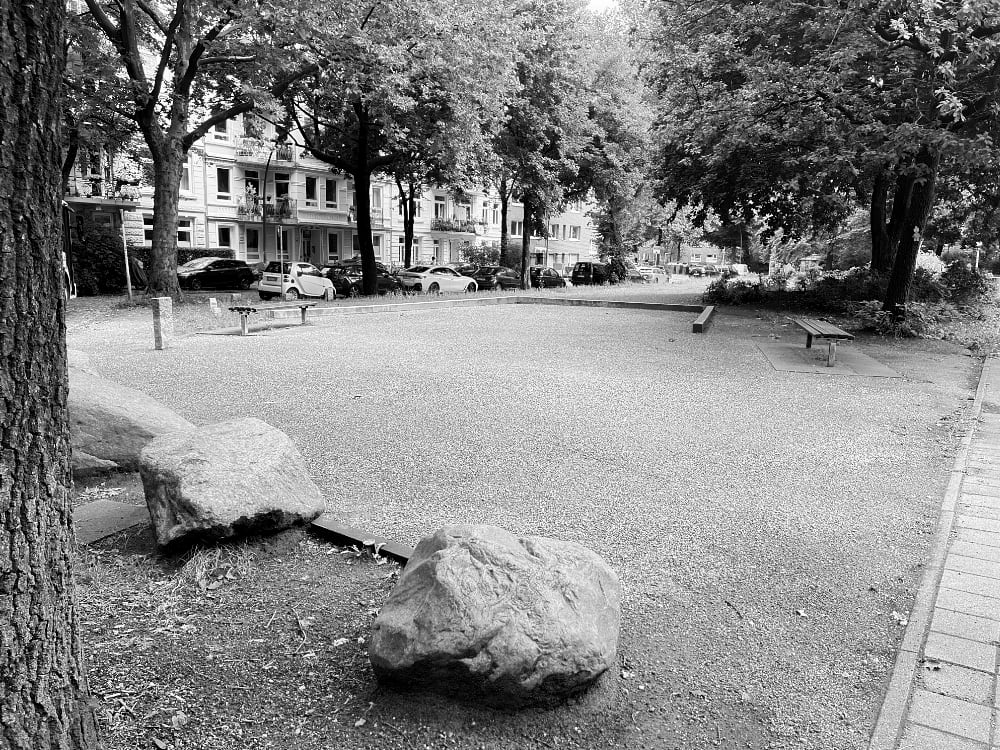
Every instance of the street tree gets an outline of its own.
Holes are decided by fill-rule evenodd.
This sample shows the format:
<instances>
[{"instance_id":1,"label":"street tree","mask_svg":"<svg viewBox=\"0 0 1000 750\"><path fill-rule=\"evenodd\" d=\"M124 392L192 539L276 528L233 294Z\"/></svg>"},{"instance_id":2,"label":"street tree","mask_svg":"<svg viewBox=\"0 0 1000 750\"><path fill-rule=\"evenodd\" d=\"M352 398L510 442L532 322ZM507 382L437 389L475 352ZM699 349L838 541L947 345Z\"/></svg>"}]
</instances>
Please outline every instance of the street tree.
<instances>
[{"instance_id":1,"label":"street tree","mask_svg":"<svg viewBox=\"0 0 1000 750\"><path fill-rule=\"evenodd\" d=\"M298 77L314 70L308 66L286 70L286 77L278 80L271 76L271 65L261 65L263 49L285 50L282 34L288 33L285 10L263 2L224 0L181 0L171 3L136 0L86 0L86 19L100 36L101 45L81 51L94 71L104 70L99 90L105 94L104 105L117 115L133 121L148 147L153 163L154 208L149 289L152 294L177 296L179 292L176 273L179 190L184 164L193 145L217 125L251 111L260 102L269 102ZM100 68L101 55L111 61Z\"/></svg>"},{"instance_id":2,"label":"street tree","mask_svg":"<svg viewBox=\"0 0 1000 750\"><path fill-rule=\"evenodd\" d=\"M0 120L0 171L5 177L0 203L0 399L0 711L0 747L11 750L90 750L98 745L95 706L89 694L75 602L73 575L74 542L71 511L64 290L60 255L61 139L64 4L59 0L40 0L30 3L0 0L0 97L4 113Z\"/></svg>"},{"instance_id":3,"label":"street tree","mask_svg":"<svg viewBox=\"0 0 1000 750\"><path fill-rule=\"evenodd\" d=\"M521 55L516 67L518 84L515 96L508 102L503 123L494 141L494 151L499 161L497 172L507 188L515 188L523 208L521 248L521 287L530 288L530 237L547 233L546 218L560 208L567 196L567 189L576 184L579 167L576 160L586 141L587 129L586 90L579 66L579 45L574 35L566 31L576 27L587 10L578 0L548 0L525 3L521 11L527 27L521 38Z\"/></svg>"},{"instance_id":4,"label":"street tree","mask_svg":"<svg viewBox=\"0 0 1000 750\"><path fill-rule=\"evenodd\" d=\"M715 209L724 221L760 221L791 236L836 227L859 202L870 208L873 269L889 272L882 306L900 316L940 173L961 172L996 159L992 142L997 126L996 92L1000 73L1000 7L994 2L964 4L885 1L848 7L818 1L789 5L777 2L680 4L655 2L659 25L638 35L651 61L650 74L660 100L656 128L659 147L658 170L664 197Z\"/></svg>"},{"instance_id":5,"label":"street tree","mask_svg":"<svg viewBox=\"0 0 1000 750\"><path fill-rule=\"evenodd\" d=\"M422 185L449 169L439 161L449 148L461 152L490 129L508 92L513 28L502 0L466 3L455 0L401 0L395 3L303 7L301 21L310 31L297 48L302 59L315 66L315 73L298 81L283 97L285 112L303 146L318 159L353 178L357 226L365 294L374 294L376 285L371 209L371 183L376 174L398 175L410 212Z\"/></svg>"}]
</instances>

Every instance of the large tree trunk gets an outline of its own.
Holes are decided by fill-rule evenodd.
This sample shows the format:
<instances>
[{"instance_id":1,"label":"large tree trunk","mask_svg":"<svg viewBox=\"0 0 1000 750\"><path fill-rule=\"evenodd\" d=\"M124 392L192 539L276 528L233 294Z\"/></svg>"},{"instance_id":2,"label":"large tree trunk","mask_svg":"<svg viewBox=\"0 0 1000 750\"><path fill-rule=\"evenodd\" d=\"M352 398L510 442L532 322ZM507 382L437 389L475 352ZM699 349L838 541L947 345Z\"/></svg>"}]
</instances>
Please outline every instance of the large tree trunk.
<instances>
[{"instance_id":1,"label":"large tree trunk","mask_svg":"<svg viewBox=\"0 0 1000 750\"><path fill-rule=\"evenodd\" d=\"M501 229L500 236L501 258L503 257L506 250L509 239L509 230L507 222L510 193L507 177L502 177L498 186L498 194L500 201L500 209Z\"/></svg>"},{"instance_id":2,"label":"large tree trunk","mask_svg":"<svg viewBox=\"0 0 1000 750\"><path fill-rule=\"evenodd\" d=\"M404 267L409 268L412 264L412 251L414 236L414 227L416 212L416 202L419 190L417 184L410 180L404 190L402 179L397 178L396 182L399 193L399 198L403 213L404 243Z\"/></svg>"},{"instance_id":3,"label":"large tree trunk","mask_svg":"<svg viewBox=\"0 0 1000 750\"><path fill-rule=\"evenodd\" d=\"M362 286L364 295L375 295L377 291L377 284L374 248L372 239L370 190L371 186L371 175L366 165L358 165L353 175L355 183L356 213L363 280Z\"/></svg>"},{"instance_id":4,"label":"large tree trunk","mask_svg":"<svg viewBox=\"0 0 1000 750\"><path fill-rule=\"evenodd\" d=\"M531 231L530 227L532 223L531 217L533 209L529 198L526 196L522 199L523 213L521 247L521 289L530 289L530 241Z\"/></svg>"},{"instance_id":5,"label":"large tree trunk","mask_svg":"<svg viewBox=\"0 0 1000 750\"><path fill-rule=\"evenodd\" d=\"M915 162L923 168L921 174L912 176L908 179L912 185L906 211L902 216L899 227L899 242L883 304L883 310L891 312L896 320L902 319L905 313L905 305L914 271L921 236L934 202L940 153L922 145Z\"/></svg>"},{"instance_id":6,"label":"large tree trunk","mask_svg":"<svg viewBox=\"0 0 1000 750\"><path fill-rule=\"evenodd\" d=\"M877 175L873 185L870 202L870 226L872 250L871 265L872 270L881 273L885 273L891 268L894 252L890 244L887 223L887 205L889 188L891 177L887 170L882 170Z\"/></svg>"},{"instance_id":7,"label":"large tree trunk","mask_svg":"<svg viewBox=\"0 0 1000 750\"><path fill-rule=\"evenodd\" d=\"M0 453L0 663L0 747L9 750L82 750L97 747L97 724L85 677L72 574L73 534L69 489L70 485L65 334L60 231L60 123L64 4L59 0L18 1L0 0L0 99L4 104L0 118L0 171L6 183L0 197L0 353Z\"/></svg>"},{"instance_id":8,"label":"large tree trunk","mask_svg":"<svg viewBox=\"0 0 1000 750\"><path fill-rule=\"evenodd\" d=\"M146 269L148 280L148 292L153 296L167 296L179 298L180 293L177 275L177 234L179 218L179 190L186 154L179 142L166 142L154 155L154 218L150 268Z\"/></svg>"}]
</instances>

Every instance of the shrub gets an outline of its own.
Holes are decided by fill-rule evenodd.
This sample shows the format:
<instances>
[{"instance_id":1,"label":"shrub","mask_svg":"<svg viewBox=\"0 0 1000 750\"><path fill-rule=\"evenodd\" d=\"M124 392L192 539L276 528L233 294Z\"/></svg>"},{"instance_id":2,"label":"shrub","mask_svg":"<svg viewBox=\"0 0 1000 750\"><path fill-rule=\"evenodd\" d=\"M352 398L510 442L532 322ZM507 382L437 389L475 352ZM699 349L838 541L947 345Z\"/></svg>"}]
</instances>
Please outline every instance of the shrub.
<instances>
[{"instance_id":1,"label":"shrub","mask_svg":"<svg viewBox=\"0 0 1000 750\"><path fill-rule=\"evenodd\" d=\"M762 283L746 280L719 278L709 285L703 295L703 299L707 304L730 305L737 305L758 303L766 299Z\"/></svg>"},{"instance_id":2,"label":"shrub","mask_svg":"<svg viewBox=\"0 0 1000 750\"><path fill-rule=\"evenodd\" d=\"M947 302L909 302L904 307L904 317L895 321L891 313L882 310L883 303L873 300L855 303L853 310L854 315L863 329L882 335L897 337L911 337L943 339L948 338L946 326L965 316L967 312L959 309Z\"/></svg>"},{"instance_id":3,"label":"shrub","mask_svg":"<svg viewBox=\"0 0 1000 750\"><path fill-rule=\"evenodd\" d=\"M957 303L976 301L982 299L992 288L990 283L982 272L974 269L963 261L956 261L949 264L940 275L940 281L948 291L948 296L951 301Z\"/></svg>"}]
</instances>

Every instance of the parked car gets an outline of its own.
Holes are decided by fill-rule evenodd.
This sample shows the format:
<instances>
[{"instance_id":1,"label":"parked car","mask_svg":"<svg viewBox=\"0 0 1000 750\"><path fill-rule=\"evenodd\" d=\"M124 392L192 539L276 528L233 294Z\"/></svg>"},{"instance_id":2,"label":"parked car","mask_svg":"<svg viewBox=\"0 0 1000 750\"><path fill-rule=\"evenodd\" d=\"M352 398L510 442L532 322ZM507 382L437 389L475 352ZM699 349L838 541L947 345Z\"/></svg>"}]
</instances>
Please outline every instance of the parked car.
<instances>
[{"instance_id":1,"label":"parked car","mask_svg":"<svg viewBox=\"0 0 1000 750\"><path fill-rule=\"evenodd\" d=\"M324 266L321 271L333 284L338 296L353 297L363 294L363 277L361 263L346 262L342 264L337 263ZM386 266L380 262L376 261L376 276L377 294L381 295L402 292L402 286L396 276L392 274Z\"/></svg>"},{"instance_id":2,"label":"parked car","mask_svg":"<svg viewBox=\"0 0 1000 750\"><path fill-rule=\"evenodd\" d=\"M490 265L478 267L476 271L468 275L476 281L478 289L483 290L495 290L500 291L504 288L517 288L517 281L513 278L516 274L513 270L502 266Z\"/></svg>"},{"instance_id":3,"label":"parked car","mask_svg":"<svg viewBox=\"0 0 1000 750\"><path fill-rule=\"evenodd\" d=\"M713 264L700 264L694 265L694 264L689 267L689 274L692 276L708 276L719 275L720 272L717 266Z\"/></svg>"},{"instance_id":4,"label":"parked car","mask_svg":"<svg viewBox=\"0 0 1000 750\"><path fill-rule=\"evenodd\" d=\"M458 291L475 292L478 287L476 282L473 278L459 274L456 270L450 267L441 265L429 266L417 265L400 272L396 275L405 291L435 293Z\"/></svg>"},{"instance_id":5,"label":"parked car","mask_svg":"<svg viewBox=\"0 0 1000 750\"><path fill-rule=\"evenodd\" d=\"M537 288L559 288L566 287L566 281L556 270L550 267L540 266L530 266L529 271L531 286Z\"/></svg>"},{"instance_id":6,"label":"parked car","mask_svg":"<svg viewBox=\"0 0 1000 750\"><path fill-rule=\"evenodd\" d=\"M302 297L322 297L328 299L336 299L336 291L330 279L323 275L320 270L310 263L301 262L283 263L272 261L265 268L258 285L258 292L261 299L266 300L282 296L290 301Z\"/></svg>"},{"instance_id":7,"label":"parked car","mask_svg":"<svg viewBox=\"0 0 1000 750\"><path fill-rule=\"evenodd\" d=\"M571 279L573 285L599 285L612 283L612 273L609 265L601 262L591 261L582 261L576 263L573 268Z\"/></svg>"},{"instance_id":8,"label":"parked car","mask_svg":"<svg viewBox=\"0 0 1000 750\"><path fill-rule=\"evenodd\" d=\"M203 288L222 289L248 289L255 280L254 272L245 261L214 257L200 257L192 260L178 267L177 274L180 287L185 289L198 290Z\"/></svg>"},{"instance_id":9,"label":"parked car","mask_svg":"<svg viewBox=\"0 0 1000 750\"><path fill-rule=\"evenodd\" d=\"M668 282L670 277L662 268L651 266L639 266L638 270L642 276L643 280L647 283L663 283Z\"/></svg>"}]
</instances>

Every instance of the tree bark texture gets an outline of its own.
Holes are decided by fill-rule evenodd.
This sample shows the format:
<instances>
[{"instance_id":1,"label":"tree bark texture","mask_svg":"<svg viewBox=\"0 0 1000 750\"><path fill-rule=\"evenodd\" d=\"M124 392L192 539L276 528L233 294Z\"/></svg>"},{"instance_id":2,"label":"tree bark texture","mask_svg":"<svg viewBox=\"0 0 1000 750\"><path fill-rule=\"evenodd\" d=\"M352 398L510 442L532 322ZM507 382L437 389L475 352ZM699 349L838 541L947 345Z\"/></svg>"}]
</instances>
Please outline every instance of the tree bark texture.
<instances>
[{"instance_id":1,"label":"tree bark texture","mask_svg":"<svg viewBox=\"0 0 1000 750\"><path fill-rule=\"evenodd\" d=\"M0 746L6 750L84 750L97 747L97 724L85 677L72 574L74 540L69 495L70 482L65 335L65 309L60 252L61 79L64 61L63 42L64 4L59 0L0 0L0 175L0 293L0 495Z\"/></svg>"},{"instance_id":2,"label":"tree bark texture","mask_svg":"<svg viewBox=\"0 0 1000 750\"><path fill-rule=\"evenodd\" d=\"M177 272L177 235L179 220L179 192L184 162L188 156L179 141L165 142L154 161L154 220L151 253L151 268L147 269L148 291L151 296L167 296L178 298L180 294Z\"/></svg>"},{"instance_id":3,"label":"tree bark texture","mask_svg":"<svg viewBox=\"0 0 1000 750\"><path fill-rule=\"evenodd\" d=\"M521 246L521 270L520 275L521 287L519 288L526 290L530 289L530 241L533 212L534 208L527 195L522 198L523 214Z\"/></svg>"},{"instance_id":4,"label":"tree bark texture","mask_svg":"<svg viewBox=\"0 0 1000 750\"><path fill-rule=\"evenodd\" d=\"M901 319L905 312L904 308L914 271L922 233L934 203L938 170L941 154L927 146L922 146L915 160L922 169L921 174L909 178L911 185L905 211L902 215L899 227L899 241L883 304L883 311L892 312L894 318Z\"/></svg>"}]
</instances>

